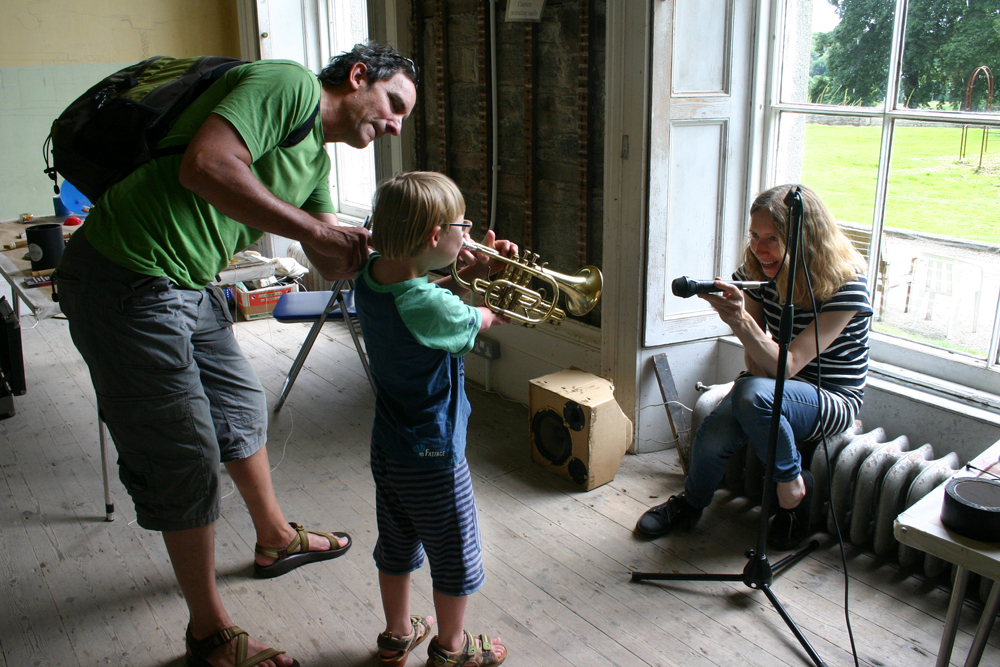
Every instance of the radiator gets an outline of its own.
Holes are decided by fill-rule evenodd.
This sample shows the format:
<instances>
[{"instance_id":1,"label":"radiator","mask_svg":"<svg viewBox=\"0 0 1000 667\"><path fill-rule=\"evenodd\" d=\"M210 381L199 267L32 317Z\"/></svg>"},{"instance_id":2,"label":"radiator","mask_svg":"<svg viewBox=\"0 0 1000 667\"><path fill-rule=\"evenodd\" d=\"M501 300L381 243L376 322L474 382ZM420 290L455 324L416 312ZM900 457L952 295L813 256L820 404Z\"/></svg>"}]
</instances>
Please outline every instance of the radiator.
<instances>
[{"instance_id":1,"label":"radiator","mask_svg":"<svg viewBox=\"0 0 1000 667\"><path fill-rule=\"evenodd\" d=\"M937 458L931 444L913 447L905 435L889 441L882 427L866 431L858 420L851 429L827 439L832 475L828 475L828 466L823 444L819 443L810 455L810 445L800 444L804 461L816 481L812 501L812 516L814 522L826 515L826 531L835 535L835 515L843 538L856 546L870 549L881 558L894 559L906 567L922 564L925 575L930 578L938 577L949 568L947 562L898 543L893 534L893 522L899 514L953 475L961 466L958 454L951 452ZM757 501L761 500L764 470L753 449L745 447L730 460L722 483L723 487ZM704 392L697 401L692 416L692 434L731 389L732 383L697 387ZM686 470L690 455L689 445L678 448Z\"/></svg>"}]
</instances>

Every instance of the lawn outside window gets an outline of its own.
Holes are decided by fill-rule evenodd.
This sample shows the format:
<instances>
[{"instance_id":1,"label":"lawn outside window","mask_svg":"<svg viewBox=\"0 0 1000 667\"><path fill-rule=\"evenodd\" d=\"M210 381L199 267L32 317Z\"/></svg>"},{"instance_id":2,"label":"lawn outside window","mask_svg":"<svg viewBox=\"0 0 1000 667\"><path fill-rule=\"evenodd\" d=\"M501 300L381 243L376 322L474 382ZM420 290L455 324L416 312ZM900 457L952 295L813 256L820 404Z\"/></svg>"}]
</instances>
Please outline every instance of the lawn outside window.
<instances>
[{"instance_id":1,"label":"lawn outside window","mask_svg":"<svg viewBox=\"0 0 1000 667\"><path fill-rule=\"evenodd\" d=\"M998 354L1000 328L1000 98L992 99L992 76L1000 76L1000 1L912 0L772 0L771 33L775 36L766 89L764 185L801 181L815 190L868 261L868 279L873 288L873 359L928 373L927 359L949 358L959 370L947 377L993 393L1000 393Z\"/></svg>"}]
</instances>

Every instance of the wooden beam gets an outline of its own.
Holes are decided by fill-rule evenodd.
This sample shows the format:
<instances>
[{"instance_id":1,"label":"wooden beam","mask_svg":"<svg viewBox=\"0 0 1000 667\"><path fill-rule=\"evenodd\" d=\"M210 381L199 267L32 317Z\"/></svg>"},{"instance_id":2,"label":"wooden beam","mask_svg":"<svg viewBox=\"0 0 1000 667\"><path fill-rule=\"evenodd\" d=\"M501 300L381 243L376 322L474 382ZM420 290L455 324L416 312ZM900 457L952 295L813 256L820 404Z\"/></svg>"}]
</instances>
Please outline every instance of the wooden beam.
<instances>
[{"instance_id":1,"label":"wooden beam","mask_svg":"<svg viewBox=\"0 0 1000 667\"><path fill-rule=\"evenodd\" d=\"M666 353L659 353L653 357L655 372L661 392L683 470L687 475L690 450L689 437L690 427L687 423L679 400L679 396L671 373Z\"/></svg>"}]
</instances>

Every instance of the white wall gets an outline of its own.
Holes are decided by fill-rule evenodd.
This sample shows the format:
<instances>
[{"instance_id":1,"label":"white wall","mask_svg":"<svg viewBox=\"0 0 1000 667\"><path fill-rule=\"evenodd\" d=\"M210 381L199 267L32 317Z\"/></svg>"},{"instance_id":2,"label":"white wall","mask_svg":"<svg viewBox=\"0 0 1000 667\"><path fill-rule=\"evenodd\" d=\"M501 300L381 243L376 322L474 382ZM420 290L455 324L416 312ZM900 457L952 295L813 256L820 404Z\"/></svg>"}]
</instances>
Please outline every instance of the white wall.
<instances>
[{"instance_id":1,"label":"white wall","mask_svg":"<svg viewBox=\"0 0 1000 667\"><path fill-rule=\"evenodd\" d=\"M1000 438L1000 416L965 402L937 396L871 375L866 391L864 407L860 416L866 430L882 426L890 438L906 434L913 448L931 442L937 458L954 450L965 463ZM600 375L600 333L594 328L569 322L557 327L548 326L532 329L510 325L491 330L486 337L500 341L501 358L489 362L472 354L466 356L466 373L469 381L527 405L529 380L573 366ZM701 394L694 388L699 381L707 385L729 382L743 369L743 349L736 338L724 337L642 350L638 384L638 420L634 425L636 438L630 453L639 454L668 449L675 446L653 365L653 356L665 351L681 404L693 409ZM690 425L690 411L684 410L685 418Z\"/></svg>"},{"instance_id":2,"label":"white wall","mask_svg":"<svg viewBox=\"0 0 1000 667\"><path fill-rule=\"evenodd\" d=\"M229 0L107 0L85 3L74 0L48 0L44 2L4 3L4 21L0 22L0 142L4 158L0 166L0 219L14 218L19 214L53 215L52 183L43 172L42 146L53 120L78 96L109 73L154 55L182 57L209 55L239 56L235 5Z\"/></svg>"}]
</instances>

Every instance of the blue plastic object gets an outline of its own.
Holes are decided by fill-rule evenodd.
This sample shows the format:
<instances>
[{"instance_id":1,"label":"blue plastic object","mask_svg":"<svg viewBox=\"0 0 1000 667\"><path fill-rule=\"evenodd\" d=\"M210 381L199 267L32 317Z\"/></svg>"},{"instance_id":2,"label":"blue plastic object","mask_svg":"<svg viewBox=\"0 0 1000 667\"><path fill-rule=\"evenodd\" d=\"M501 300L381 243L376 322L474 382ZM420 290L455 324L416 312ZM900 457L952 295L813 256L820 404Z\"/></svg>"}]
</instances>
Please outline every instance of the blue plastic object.
<instances>
[{"instance_id":1,"label":"blue plastic object","mask_svg":"<svg viewBox=\"0 0 1000 667\"><path fill-rule=\"evenodd\" d=\"M88 198L84 195L72 184L68 181L64 181L60 186L60 193L59 197L65 209L69 211L68 215L87 215L83 207L91 208L91 203Z\"/></svg>"},{"instance_id":2,"label":"blue plastic object","mask_svg":"<svg viewBox=\"0 0 1000 667\"><path fill-rule=\"evenodd\" d=\"M318 319L328 304L333 293L329 291L315 291L313 292L293 292L282 295L272 313L274 318L280 322L292 323L299 322L312 322ZM354 306L353 290L343 290L343 294L348 310L349 316L356 317L356 310ZM327 319L342 319L340 306L338 305L328 314Z\"/></svg>"}]
</instances>

